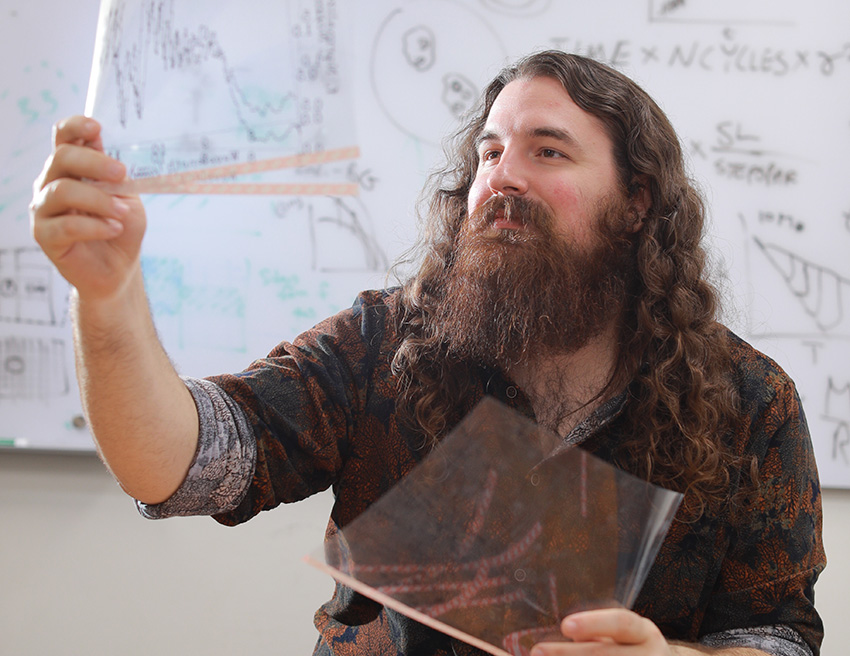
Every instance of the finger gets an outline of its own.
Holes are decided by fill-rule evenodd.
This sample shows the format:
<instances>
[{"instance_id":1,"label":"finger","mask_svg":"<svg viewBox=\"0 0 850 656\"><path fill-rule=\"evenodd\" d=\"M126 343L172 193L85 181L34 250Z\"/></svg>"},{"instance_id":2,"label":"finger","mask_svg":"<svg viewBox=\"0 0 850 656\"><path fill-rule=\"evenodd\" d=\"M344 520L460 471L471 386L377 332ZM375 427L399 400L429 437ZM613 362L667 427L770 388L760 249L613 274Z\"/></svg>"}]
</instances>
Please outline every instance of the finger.
<instances>
[{"instance_id":1,"label":"finger","mask_svg":"<svg viewBox=\"0 0 850 656\"><path fill-rule=\"evenodd\" d=\"M109 217L121 219L128 214L130 207L127 202L119 197L110 195L92 184L82 181L65 178L51 182L35 195L31 208L35 220L73 213L81 213L105 218Z\"/></svg>"},{"instance_id":2,"label":"finger","mask_svg":"<svg viewBox=\"0 0 850 656\"><path fill-rule=\"evenodd\" d=\"M33 219L32 230L35 240L47 252L54 253L65 250L69 244L78 241L100 240L114 238L124 230L121 221L130 211L129 205L120 198L113 197L85 183L71 180L61 180L48 186L34 199L31 209Z\"/></svg>"},{"instance_id":3,"label":"finger","mask_svg":"<svg viewBox=\"0 0 850 656\"><path fill-rule=\"evenodd\" d=\"M563 635L577 642L582 642L609 638L619 644L641 644L661 635L655 624L631 611L617 608L588 611L572 614L564 619L561 625Z\"/></svg>"},{"instance_id":4,"label":"finger","mask_svg":"<svg viewBox=\"0 0 850 656\"><path fill-rule=\"evenodd\" d=\"M35 184L36 192L48 184L61 178L85 179L110 182L120 182L126 177L126 168L121 162L109 157L103 153L86 147L68 144L60 144L48 159L42 172Z\"/></svg>"},{"instance_id":5,"label":"finger","mask_svg":"<svg viewBox=\"0 0 850 656\"><path fill-rule=\"evenodd\" d=\"M124 231L124 225L115 218L101 218L77 214L60 217L40 225L34 233L37 242L48 257L57 264L74 245L85 242L108 241L117 237Z\"/></svg>"},{"instance_id":6,"label":"finger","mask_svg":"<svg viewBox=\"0 0 850 656\"><path fill-rule=\"evenodd\" d=\"M102 150L102 143L100 137L101 126L96 120L80 115L75 115L58 121L53 127L53 148L63 144L71 144L89 147Z\"/></svg>"}]
</instances>

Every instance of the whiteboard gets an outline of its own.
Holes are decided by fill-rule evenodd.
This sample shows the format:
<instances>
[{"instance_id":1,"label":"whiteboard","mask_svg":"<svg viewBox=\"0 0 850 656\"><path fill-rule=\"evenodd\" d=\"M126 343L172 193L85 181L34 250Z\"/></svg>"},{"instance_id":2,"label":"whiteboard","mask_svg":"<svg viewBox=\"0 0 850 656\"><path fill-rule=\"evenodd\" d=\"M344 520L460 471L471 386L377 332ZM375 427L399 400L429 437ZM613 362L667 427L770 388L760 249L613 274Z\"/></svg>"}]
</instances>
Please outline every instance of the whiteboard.
<instances>
[{"instance_id":1,"label":"whiteboard","mask_svg":"<svg viewBox=\"0 0 850 656\"><path fill-rule=\"evenodd\" d=\"M427 173L441 161L440 142L501 65L532 50L555 47L596 57L632 76L658 100L680 134L691 172L710 205L709 249L725 301L725 323L781 364L795 380L804 401L824 486L850 488L850 184L850 5L838 0L813 0L805 5L787 0L650 0L588 3L571 0L376 0L368 2L290 1L290 20L280 31L321 27L335 11L334 34L353 38L348 85L360 158L345 165L342 175L360 188L353 197L147 195L149 230L143 252L143 265L158 332L181 374L198 376L240 369L275 345L350 303L360 289L385 286L387 268L416 238L414 205ZM99 2L7 1L0 19L0 44L6 69L0 93L2 178L0 185L0 442L5 448L91 450L91 440L80 417L67 317L67 288L30 241L27 213L31 184L49 149L49 128L56 119L83 109L94 44ZM199 34L202 16L183 11L180 27L186 34ZM173 9L174 0L145 0L153 10ZM201 70L206 85L222 84L211 66ZM246 16L262 9L263 2L239 4Z\"/></svg>"}]
</instances>

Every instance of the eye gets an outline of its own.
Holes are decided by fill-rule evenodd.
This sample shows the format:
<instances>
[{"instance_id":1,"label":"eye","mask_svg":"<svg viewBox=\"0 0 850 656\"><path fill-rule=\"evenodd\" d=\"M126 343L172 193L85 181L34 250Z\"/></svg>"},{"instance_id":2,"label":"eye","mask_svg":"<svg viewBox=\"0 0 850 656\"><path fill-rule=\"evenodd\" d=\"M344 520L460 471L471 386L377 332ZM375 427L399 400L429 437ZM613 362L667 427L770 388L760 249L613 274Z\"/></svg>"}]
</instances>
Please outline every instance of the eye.
<instances>
[{"instance_id":1,"label":"eye","mask_svg":"<svg viewBox=\"0 0 850 656\"><path fill-rule=\"evenodd\" d=\"M545 158L565 158L566 156L561 152L552 148L542 148L540 151L540 155Z\"/></svg>"},{"instance_id":2,"label":"eye","mask_svg":"<svg viewBox=\"0 0 850 656\"><path fill-rule=\"evenodd\" d=\"M497 159L500 155L500 150L490 149L482 152L480 156L481 163Z\"/></svg>"}]
</instances>

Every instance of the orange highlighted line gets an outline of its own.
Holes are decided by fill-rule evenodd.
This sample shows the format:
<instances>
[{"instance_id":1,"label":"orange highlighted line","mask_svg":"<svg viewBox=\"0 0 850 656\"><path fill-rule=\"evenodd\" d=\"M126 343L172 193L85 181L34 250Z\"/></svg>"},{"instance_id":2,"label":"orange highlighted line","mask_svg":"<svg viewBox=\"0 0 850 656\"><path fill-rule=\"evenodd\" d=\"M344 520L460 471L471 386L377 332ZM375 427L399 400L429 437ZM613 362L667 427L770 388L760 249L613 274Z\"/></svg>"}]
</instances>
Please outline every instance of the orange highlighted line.
<instances>
[{"instance_id":1,"label":"orange highlighted line","mask_svg":"<svg viewBox=\"0 0 850 656\"><path fill-rule=\"evenodd\" d=\"M359 147L354 146L332 150L273 158L164 175L129 180L116 184L97 184L109 193L130 195L144 193L189 194L304 195L357 195L358 184L334 182L322 183L252 183L212 182L203 183L199 181L233 177L261 172L302 167L359 157Z\"/></svg>"},{"instance_id":2,"label":"orange highlighted line","mask_svg":"<svg viewBox=\"0 0 850 656\"><path fill-rule=\"evenodd\" d=\"M358 185L351 183L175 183L177 184L157 185L155 189L137 191L136 193L193 194L274 195L354 196L358 194Z\"/></svg>"}]
</instances>

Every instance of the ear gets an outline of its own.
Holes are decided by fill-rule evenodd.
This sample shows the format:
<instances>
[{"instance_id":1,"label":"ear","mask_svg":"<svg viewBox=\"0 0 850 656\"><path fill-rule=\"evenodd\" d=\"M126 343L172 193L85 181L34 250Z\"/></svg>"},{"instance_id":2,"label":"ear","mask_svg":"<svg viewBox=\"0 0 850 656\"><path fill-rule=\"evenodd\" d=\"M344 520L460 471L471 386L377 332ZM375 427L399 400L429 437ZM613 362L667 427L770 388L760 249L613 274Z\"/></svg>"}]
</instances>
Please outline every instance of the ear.
<instances>
[{"instance_id":1,"label":"ear","mask_svg":"<svg viewBox=\"0 0 850 656\"><path fill-rule=\"evenodd\" d=\"M649 177L644 174L634 176L628 187L629 197L629 208L635 218L631 228L632 232L637 232L643 227L644 219L652 204L652 196L649 184Z\"/></svg>"}]
</instances>

